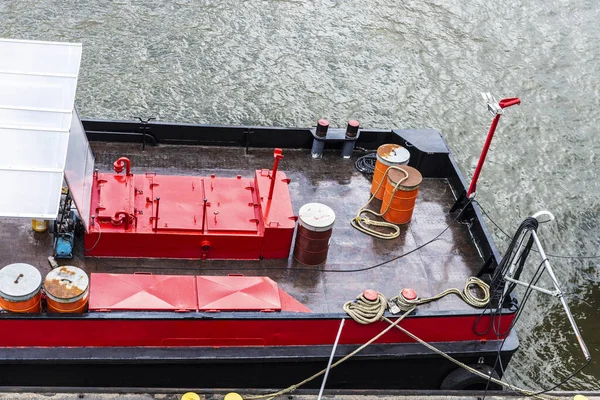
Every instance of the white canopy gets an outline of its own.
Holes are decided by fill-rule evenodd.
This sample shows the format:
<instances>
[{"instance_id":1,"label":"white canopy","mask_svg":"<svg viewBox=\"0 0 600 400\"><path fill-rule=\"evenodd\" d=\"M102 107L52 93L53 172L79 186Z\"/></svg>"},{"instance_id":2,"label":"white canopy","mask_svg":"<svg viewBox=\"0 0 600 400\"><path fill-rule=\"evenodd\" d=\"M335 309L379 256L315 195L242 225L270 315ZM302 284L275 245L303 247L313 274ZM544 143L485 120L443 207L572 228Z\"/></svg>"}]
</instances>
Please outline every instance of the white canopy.
<instances>
[{"instance_id":1,"label":"white canopy","mask_svg":"<svg viewBox=\"0 0 600 400\"><path fill-rule=\"evenodd\" d=\"M78 150L74 153L70 171L77 171L78 176L83 178L87 170L91 152L77 115L73 112L77 81L82 53L81 44L0 39L0 216L53 219L57 217L69 143L75 140ZM74 195L78 209L87 189L80 181L77 186L83 189ZM86 214L81 215L86 226L89 215L89 203ZM78 138L70 138L69 133L72 125ZM91 157L90 184L94 161ZM78 181L74 174L68 181ZM85 147L81 143L82 133L85 140Z\"/></svg>"}]
</instances>

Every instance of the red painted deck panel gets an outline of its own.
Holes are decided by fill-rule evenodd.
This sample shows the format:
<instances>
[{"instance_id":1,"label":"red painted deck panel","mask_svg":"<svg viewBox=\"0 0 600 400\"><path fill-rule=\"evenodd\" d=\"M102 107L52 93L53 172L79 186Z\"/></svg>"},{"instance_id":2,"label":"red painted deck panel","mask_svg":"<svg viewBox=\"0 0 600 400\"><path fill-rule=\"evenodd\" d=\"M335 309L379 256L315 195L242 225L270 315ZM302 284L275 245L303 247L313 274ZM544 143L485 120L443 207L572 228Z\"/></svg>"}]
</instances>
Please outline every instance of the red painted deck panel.
<instances>
[{"instance_id":1,"label":"red painted deck panel","mask_svg":"<svg viewBox=\"0 0 600 400\"><path fill-rule=\"evenodd\" d=\"M271 279L266 277L224 276L196 276L198 292L198 308L202 311L208 310L231 311L257 311L266 310L281 311L281 303L277 284Z\"/></svg>"},{"instance_id":2,"label":"red painted deck panel","mask_svg":"<svg viewBox=\"0 0 600 400\"><path fill-rule=\"evenodd\" d=\"M260 217L255 213L253 193L255 185L254 180L238 178L215 178L211 177L206 179L206 197L208 201L206 220L208 232L239 232L256 234L259 229L259 224L262 222Z\"/></svg>"},{"instance_id":3,"label":"red painted deck panel","mask_svg":"<svg viewBox=\"0 0 600 400\"><path fill-rule=\"evenodd\" d=\"M264 311L312 312L310 310L284 291L278 288L277 283L267 277L223 276L181 276L138 274L91 273L89 312L107 311Z\"/></svg>"},{"instance_id":4,"label":"red painted deck panel","mask_svg":"<svg viewBox=\"0 0 600 400\"><path fill-rule=\"evenodd\" d=\"M90 290L89 311L103 310L108 311L123 311L127 310L142 311L158 310L163 311L190 310L195 312L198 308L196 283L193 276L148 275L140 274L120 274L92 273L90 281Z\"/></svg>"},{"instance_id":5,"label":"red painted deck panel","mask_svg":"<svg viewBox=\"0 0 600 400\"><path fill-rule=\"evenodd\" d=\"M147 192L152 194L151 198L160 198L160 212L158 226L159 230L179 230L202 231L203 213L203 200L205 196L204 180L199 177L171 176L167 179L163 176L157 175L152 178L147 180L143 186ZM149 208L148 215L155 215L154 207L157 205L153 202ZM143 176L138 176L136 180L136 185ZM145 222L150 223L148 218L140 218Z\"/></svg>"}]
</instances>

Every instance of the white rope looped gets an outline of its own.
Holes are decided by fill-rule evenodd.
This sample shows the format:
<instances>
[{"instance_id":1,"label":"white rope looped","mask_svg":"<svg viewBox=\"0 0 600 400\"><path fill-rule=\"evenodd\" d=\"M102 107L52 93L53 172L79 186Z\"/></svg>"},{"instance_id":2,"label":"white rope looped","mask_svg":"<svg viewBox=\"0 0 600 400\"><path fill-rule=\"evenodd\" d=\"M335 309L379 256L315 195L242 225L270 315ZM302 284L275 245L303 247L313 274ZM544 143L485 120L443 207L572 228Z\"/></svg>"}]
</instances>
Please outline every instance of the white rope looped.
<instances>
[{"instance_id":1,"label":"white rope looped","mask_svg":"<svg viewBox=\"0 0 600 400\"><path fill-rule=\"evenodd\" d=\"M389 300L395 302L402 311L406 310L411 307L429 303L437 300L450 294L455 294L461 297L464 302L476 308L483 308L490 302L490 289L489 285L480 279L475 277L469 277L462 292L456 288L451 288L446 290L435 296L427 298L419 298L412 300L406 299L401 293L397 296ZM481 298L472 293L471 288L475 286L478 287L482 290L483 294Z\"/></svg>"},{"instance_id":2,"label":"white rope looped","mask_svg":"<svg viewBox=\"0 0 600 400\"><path fill-rule=\"evenodd\" d=\"M381 188L382 184L384 184L390 170L397 170L403 172L405 176L396 183L392 193L392 198L400 186L409 176L408 172L400 167L390 166L385 172L377 188L365 205L360 208L356 216L351 221L351 226L364 233L377 238L389 240L399 237L400 233L400 228L395 224L389 222L370 220L367 216L363 217L362 213L369 213L379 217L381 217L386 214L391 206L391 200L388 204L384 212L378 213L372 210L366 208L375 197L375 194L378 193ZM392 231L388 233L383 233L371 228L372 227L381 227L390 229Z\"/></svg>"}]
</instances>

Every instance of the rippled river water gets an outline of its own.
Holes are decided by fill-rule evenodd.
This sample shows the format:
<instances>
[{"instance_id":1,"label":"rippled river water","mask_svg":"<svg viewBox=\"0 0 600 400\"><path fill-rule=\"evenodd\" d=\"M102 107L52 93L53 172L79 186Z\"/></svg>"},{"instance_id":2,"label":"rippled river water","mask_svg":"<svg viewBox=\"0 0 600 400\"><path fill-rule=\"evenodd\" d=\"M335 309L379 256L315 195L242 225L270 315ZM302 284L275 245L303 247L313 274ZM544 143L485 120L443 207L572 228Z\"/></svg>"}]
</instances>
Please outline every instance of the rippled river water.
<instances>
[{"instance_id":1,"label":"rippled river water","mask_svg":"<svg viewBox=\"0 0 600 400\"><path fill-rule=\"evenodd\" d=\"M76 103L83 117L129 119L139 116L158 116L162 121L309 127L322 115L340 127L350 118L358 119L363 127L436 128L441 130L467 176L472 174L491 119L479 92L490 91L498 97L520 97L523 105L509 109L501 122L478 187L478 199L496 223L512 235L521 220L540 209L549 209L557 220L538 229L550 254L581 256L600 254L600 143L598 128L600 111L600 2L591 0L535 0L507 2L443 0L301 1L178 0L160 1L42 0L34 1L1 0L0 5L0 37L83 42L84 51ZM535 295L519 324L520 349L506 375L511 383L543 389L561 380L584 361L557 300ZM596 360L600 359L600 259L550 258L563 284L584 337ZM600 362L595 361L564 388L595 389L600 388ZM509 241L490 223L498 246L502 251Z\"/></svg>"}]
</instances>

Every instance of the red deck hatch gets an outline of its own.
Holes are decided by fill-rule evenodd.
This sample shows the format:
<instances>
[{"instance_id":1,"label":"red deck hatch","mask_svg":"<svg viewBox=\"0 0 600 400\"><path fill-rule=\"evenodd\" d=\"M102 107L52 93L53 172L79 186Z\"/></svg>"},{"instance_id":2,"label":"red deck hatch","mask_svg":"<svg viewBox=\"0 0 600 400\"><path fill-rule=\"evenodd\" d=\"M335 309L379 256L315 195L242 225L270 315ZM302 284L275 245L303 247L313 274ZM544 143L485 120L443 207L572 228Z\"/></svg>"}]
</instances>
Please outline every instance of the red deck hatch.
<instances>
[{"instance_id":1,"label":"red deck hatch","mask_svg":"<svg viewBox=\"0 0 600 400\"><path fill-rule=\"evenodd\" d=\"M205 180L205 191L208 202L206 214L206 222L208 231L223 233L234 232L257 233L258 229L258 220L255 211L253 193L253 182L248 179L224 178L212 178Z\"/></svg>"},{"instance_id":2,"label":"red deck hatch","mask_svg":"<svg viewBox=\"0 0 600 400\"><path fill-rule=\"evenodd\" d=\"M227 311L260 311L264 310L281 311L281 302L277 283L267 277L223 276L197 276L197 281L199 310L204 311L210 310Z\"/></svg>"},{"instance_id":3,"label":"red deck hatch","mask_svg":"<svg viewBox=\"0 0 600 400\"><path fill-rule=\"evenodd\" d=\"M135 310L141 311L152 310L170 311L185 310L197 311L197 294L194 276L149 275L139 274L123 274L91 273L89 311L110 310L114 311Z\"/></svg>"}]
</instances>

